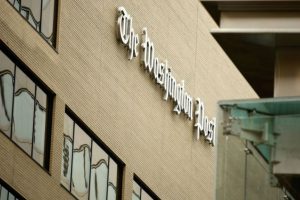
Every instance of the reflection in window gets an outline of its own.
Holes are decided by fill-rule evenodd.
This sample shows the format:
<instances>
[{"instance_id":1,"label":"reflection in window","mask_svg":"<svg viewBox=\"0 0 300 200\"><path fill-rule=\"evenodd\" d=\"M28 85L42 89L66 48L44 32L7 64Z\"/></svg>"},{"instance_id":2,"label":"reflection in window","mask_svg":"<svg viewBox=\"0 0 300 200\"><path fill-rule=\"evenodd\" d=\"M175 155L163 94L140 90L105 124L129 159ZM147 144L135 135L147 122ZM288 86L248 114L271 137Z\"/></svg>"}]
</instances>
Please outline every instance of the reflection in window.
<instances>
[{"instance_id":1,"label":"reflection in window","mask_svg":"<svg viewBox=\"0 0 300 200\"><path fill-rule=\"evenodd\" d=\"M42 166L45 167L45 144L47 120L47 114L49 113L48 104L49 96L33 81L9 58L0 49L0 128L0 132L4 133L8 137L13 141L38 163Z\"/></svg>"},{"instance_id":2,"label":"reflection in window","mask_svg":"<svg viewBox=\"0 0 300 200\"><path fill-rule=\"evenodd\" d=\"M55 22L55 12L56 8L57 0L8 0L13 7L30 23L32 27L38 31L42 36L50 45L55 46L55 34L54 30Z\"/></svg>"},{"instance_id":3,"label":"reflection in window","mask_svg":"<svg viewBox=\"0 0 300 200\"><path fill-rule=\"evenodd\" d=\"M141 189L142 189L134 180L133 183L133 191L132 200L141 200Z\"/></svg>"},{"instance_id":4,"label":"reflection in window","mask_svg":"<svg viewBox=\"0 0 300 200\"><path fill-rule=\"evenodd\" d=\"M100 199L107 200L105 199L113 200L117 198L117 188L118 164L110 157L108 153L101 148L71 117L67 114L65 114L64 125L64 137L62 159L61 184L75 196L79 199L102 200Z\"/></svg>"},{"instance_id":5,"label":"reflection in window","mask_svg":"<svg viewBox=\"0 0 300 200\"><path fill-rule=\"evenodd\" d=\"M13 87L14 83L13 83L15 71L15 64L4 54L0 51L0 96L1 94L0 103L0 130L5 134L10 137L11 131L12 113L13 91Z\"/></svg>"},{"instance_id":6,"label":"reflection in window","mask_svg":"<svg viewBox=\"0 0 300 200\"><path fill-rule=\"evenodd\" d=\"M91 146L91 139L76 123L74 131L74 133L73 156L72 169L73 174L72 179L71 190L75 196L81 199L88 199L89 180L90 168Z\"/></svg>"},{"instance_id":7,"label":"reflection in window","mask_svg":"<svg viewBox=\"0 0 300 200\"><path fill-rule=\"evenodd\" d=\"M42 89L37 86L36 87L36 94L35 113L35 121L34 119L35 128L34 132L35 132L34 136L33 149L33 158L39 162L40 163L42 163L44 159L45 139L46 125L45 127L46 121L47 101L47 97L46 93L44 93Z\"/></svg>"},{"instance_id":8,"label":"reflection in window","mask_svg":"<svg viewBox=\"0 0 300 200\"><path fill-rule=\"evenodd\" d=\"M142 183L140 179L138 182L140 182L138 183L134 180L133 183L133 187L132 200L150 200L159 199L152 191L150 196L149 192L146 192L144 187L139 184L139 183ZM133 178L135 179L139 179L136 177L135 177ZM144 185L144 184L145 183L141 184Z\"/></svg>"},{"instance_id":9,"label":"reflection in window","mask_svg":"<svg viewBox=\"0 0 300 200\"><path fill-rule=\"evenodd\" d=\"M12 139L29 155L31 155L32 144L33 134L33 130L34 108L35 85L20 69L16 69L16 77L17 77L15 86L13 114L14 115L13 122Z\"/></svg>"}]
</instances>

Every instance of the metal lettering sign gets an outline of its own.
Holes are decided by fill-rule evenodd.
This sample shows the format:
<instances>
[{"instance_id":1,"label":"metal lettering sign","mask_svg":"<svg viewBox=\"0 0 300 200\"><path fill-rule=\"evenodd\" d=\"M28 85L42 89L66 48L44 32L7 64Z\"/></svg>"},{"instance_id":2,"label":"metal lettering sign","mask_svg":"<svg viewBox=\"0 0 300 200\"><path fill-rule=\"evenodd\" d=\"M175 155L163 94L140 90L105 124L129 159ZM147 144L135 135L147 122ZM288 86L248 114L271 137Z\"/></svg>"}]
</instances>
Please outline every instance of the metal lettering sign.
<instances>
[{"instance_id":1,"label":"metal lettering sign","mask_svg":"<svg viewBox=\"0 0 300 200\"><path fill-rule=\"evenodd\" d=\"M193 120L193 116L195 116L195 125L194 123L196 139L199 140L201 134L203 134L207 142L213 146L214 146L215 142L216 120L215 116L210 121L205 114L204 102L203 104L198 97L195 102L196 106L195 112L193 112L194 103L193 102L193 98L185 89L184 84L184 80L177 81L171 72L171 68L169 68L167 60L161 61L155 54L155 46L148 35L147 28L143 28L142 33L142 40L140 45L141 53L141 65L153 78L157 84L159 84L164 91L164 95L163 99L166 101L170 98L175 104L173 111L178 115L182 113L190 120ZM124 7L118 7L118 12L117 27L116 31L117 39L128 51L128 59L131 60L139 55L138 48L139 50L139 36L135 32L133 28L132 17L127 12Z\"/></svg>"}]
</instances>

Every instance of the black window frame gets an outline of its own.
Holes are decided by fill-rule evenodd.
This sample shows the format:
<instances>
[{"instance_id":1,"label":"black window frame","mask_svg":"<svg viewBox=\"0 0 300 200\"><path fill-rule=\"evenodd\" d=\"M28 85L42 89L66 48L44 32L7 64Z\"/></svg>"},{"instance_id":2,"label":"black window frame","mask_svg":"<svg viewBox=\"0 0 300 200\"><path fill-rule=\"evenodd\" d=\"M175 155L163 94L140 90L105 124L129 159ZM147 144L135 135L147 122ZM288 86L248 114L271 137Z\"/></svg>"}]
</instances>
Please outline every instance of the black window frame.
<instances>
[{"instance_id":1,"label":"black window frame","mask_svg":"<svg viewBox=\"0 0 300 200\"><path fill-rule=\"evenodd\" d=\"M33 71L7 46L0 38L0 51L2 51L18 68L19 69L29 77L47 96L47 108L45 130L45 142L44 157L43 166L35 160L32 156L27 154L19 145L12 140L12 131L10 137L8 136L0 130L1 133L6 137L20 149L37 164L44 170L48 173L50 174L50 158L52 135L52 126L53 106L54 102L55 94ZM15 76L14 78L13 77L15 83ZM14 105L12 105L13 109Z\"/></svg>"},{"instance_id":2,"label":"black window frame","mask_svg":"<svg viewBox=\"0 0 300 200\"><path fill-rule=\"evenodd\" d=\"M134 181L140 186L141 190L143 190L152 198L154 199L152 200L161 200L147 185L146 183L145 185L145 181L144 183L140 177L135 174L133 176L133 181ZM134 192L134 190L131 191ZM142 192L141 193L142 195Z\"/></svg>"},{"instance_id":3,"label":"black window frame","mask_svg":"<svg viewBox=\"0 0 300 200\"><path fill-rule=\"evenodd\" d=\"M21 11L16 9L9 1L10 0L6 0L8 4L12 6L14 10L16 10L22 18L45 40L48 45L56 51L57 51L57 42L58 18L58 9L59 5L58 1L60 0L53 0L55 1L54 4L53 23L53 40L53 44L50 43L46 37L42 32L41 29L42 24L40 21L40 30L38 30L31 24L30 23L21 13ZM43 3L43 0L41 0L41 7ZM42 16L42 8L41 11L40 16ZM16 0L14 1L18 1L20 0ZM42 17L41 18L42 20Z\"/></svg>"},{"instance_id":4,"label":"black window frame","mask_svg":"<svg viewBox=\"0 0 300 200\"><path fill-rule=\"evenodd\" d=\"M9 185L1 178L0 179L0 185L6 189L7 189L9 193L13 194L15 196L15 200L17 198L19 200L25 200L25 198L21 195L13 188Z\"/></svg>"},{"instance_id":5,"label":"black window frame","mask_svg":"<svg viewBox=\"0 0 300 200\"><path fill-rule=\"evenodd\" d=\"M66 104L65 109L65 114L67 114L74 122L77 125L91 138L91 142L95 142L104 152L106 152L109 157L112 158L117 165L118 166L117 173L116 195L116 200L120 200L122 199L123 179L123 173L125 168L125 164L108 146L90 129L81 119L78 115L76 115ZM79 199L75 196L74 196L70 189L69 191L64 185L60 184L63 188L71 194L74 198ZM70 181L72 181L72 171L71 174ZM91 156L92 154L92 149L91 151ZM90 185L89 187L89 192L90 190ZM90 175L91 177L91 172Z\"/></svg>"}]
</instances>

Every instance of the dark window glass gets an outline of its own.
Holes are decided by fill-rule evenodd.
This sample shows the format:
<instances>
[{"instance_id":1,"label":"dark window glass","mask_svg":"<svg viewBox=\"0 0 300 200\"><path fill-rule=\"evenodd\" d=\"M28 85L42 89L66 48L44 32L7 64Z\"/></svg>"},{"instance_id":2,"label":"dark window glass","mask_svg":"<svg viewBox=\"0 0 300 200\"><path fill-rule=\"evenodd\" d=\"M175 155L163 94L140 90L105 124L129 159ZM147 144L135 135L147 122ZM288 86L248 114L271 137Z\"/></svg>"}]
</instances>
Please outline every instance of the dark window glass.
<instances>
[{"instance_id":1,"label":"dark window glass","mask_svg":"<svg viewBox=\"0 0 300 200\"><path fill-rule=\"evenodd\" d=\"M89 132L82 129L79 124L70 117L69 114L65 114L64 125L64 136L62 160L61 180L61 184L75 196L79 199L85 199L96 200L100 199L107 200L107 199L111 200L120 199L120 194L117 192L120 191L121 183L120 185L121 169L120 162L111 157L110 153L100 146L97 139L91 137Z\"/></svg>"},{"instance_id":2,"label":"dark window glass","mask_svg":"<svg viewBox=\"0 0 300 200\"><path fill-rule=\"evenodd\" d=\"M50 156L48 154L50 145L46 145L46 139L50 140L51 111L52 103L52 93L43 87L42 88L36 78L31 79L28 70L22 71L18 64L18 61L14 62L11 58L0 49L0 128L0 132L4 133L9 138L22 149L40 165L47 169L49 161L44 158Z\"/></svg>"},{"instance_id":3,"label":"dark window glass","mask_svg":"<svg viewBox=\"0 0 300 200\"><path fill-rule=\"evenodd\" d=\"M55 47L56 39L56 32L55 34L56 26L56 18L57 4L57 0L8 0L13 7L24 17L35 30L39 32L42 36L51 46Z\"/></svg>"}]
</instances>

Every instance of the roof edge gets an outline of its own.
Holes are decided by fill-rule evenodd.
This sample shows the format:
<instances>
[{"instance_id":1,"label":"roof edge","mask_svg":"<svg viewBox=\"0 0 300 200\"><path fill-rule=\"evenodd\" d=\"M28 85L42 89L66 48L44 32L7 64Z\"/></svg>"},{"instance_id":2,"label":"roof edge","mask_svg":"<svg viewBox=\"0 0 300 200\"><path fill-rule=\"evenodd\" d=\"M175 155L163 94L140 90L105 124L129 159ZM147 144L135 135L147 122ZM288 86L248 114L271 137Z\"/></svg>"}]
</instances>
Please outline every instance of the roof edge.
<instances>
[{"instance_id":1,"label":"roof edge","mask_svg":"<svg viewBox=\"0 0 300 200\"><path fill-rule=\"evenodd\" d=\"M300 1L296 0L287 0L289 1L283 0L200 0L200 1L218 25L220 25L220 16L221 12L226 11L258 11L270 12L272 11L283 12L290 11L288 12L296 11L300 11Z\"/></svg>"}]
</instances>

